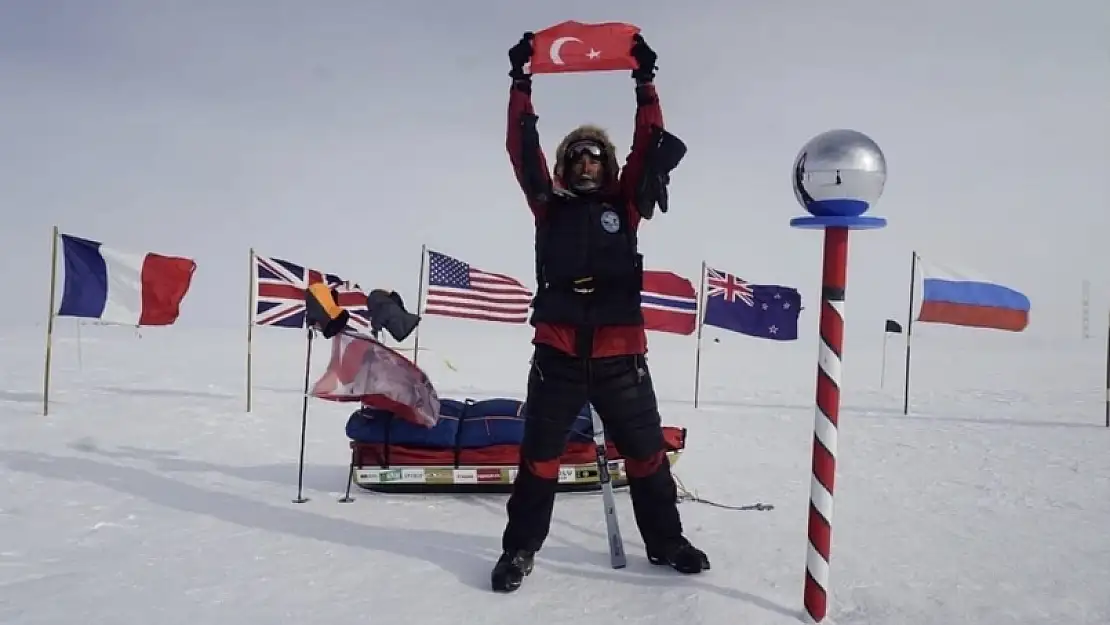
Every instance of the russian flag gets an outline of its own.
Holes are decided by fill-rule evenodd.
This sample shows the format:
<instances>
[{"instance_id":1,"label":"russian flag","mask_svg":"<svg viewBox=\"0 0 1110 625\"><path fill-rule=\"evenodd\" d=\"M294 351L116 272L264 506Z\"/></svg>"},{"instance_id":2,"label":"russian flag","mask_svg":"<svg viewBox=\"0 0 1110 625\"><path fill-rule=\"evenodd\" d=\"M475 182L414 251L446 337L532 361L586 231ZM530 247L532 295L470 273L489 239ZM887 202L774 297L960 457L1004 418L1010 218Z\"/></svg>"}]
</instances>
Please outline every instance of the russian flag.
<instances>
[{"instance_id":1,"label":"russian flag","mask_svg":"<svg viewBox=\"0 0 1110 625\"><path fill-rule=\"evenodd\" d=\"M1026 295L1014 289L983 278L973 278L961 272L922 265L923 284L921 304L917 321L1020 332L1028 326L1031 303Z\"/></svg>"},{"instance_id":2,"label":"russian flag","mask_svg":"<svg viewBox=\"0 0 1110 625\"><path fill-rule=\"evenodd\" d=\"M692 283L683 277L671 272L649 270L644 272L641 296L641 306L647 330L686 335L692 334L696 328L697 316L697 298L695 289Z\"/></svg>"},{"instance_id":3,"label":"russian flag","mask_svg":"<svg viewBox=\"0 0 1110 625\"><path fill-rule=\"evenodd\" d=\"M62 233L65 276L62 298L56 315L97 319L112 323L139 326L171 325L177 320L181 303L190 286L196 263L188 258L166 256L154 253L134 253L105 247L99 242Z\"/></svg>"}]
</instances>

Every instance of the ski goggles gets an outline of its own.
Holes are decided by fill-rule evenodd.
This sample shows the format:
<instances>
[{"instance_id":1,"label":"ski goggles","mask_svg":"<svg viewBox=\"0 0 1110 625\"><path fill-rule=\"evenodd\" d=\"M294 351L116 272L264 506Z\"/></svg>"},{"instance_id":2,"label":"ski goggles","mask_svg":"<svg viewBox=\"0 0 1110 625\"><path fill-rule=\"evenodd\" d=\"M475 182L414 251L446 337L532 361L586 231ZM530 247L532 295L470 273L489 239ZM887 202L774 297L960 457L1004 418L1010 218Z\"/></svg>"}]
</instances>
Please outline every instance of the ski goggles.
<instances>
[{"instance_id":1,"label":"ski goggles","mask_svg":"<svg viewBox=\"0 0 1110 625\"><path fill-rule=\"evenodd\" d=\"M565 154L568 161L573 163L584 155L588 155L595 160L601 160L605 154L604 149L597 142L587 140L574 143L567 147Z\"/></svg>"}]
</instances>

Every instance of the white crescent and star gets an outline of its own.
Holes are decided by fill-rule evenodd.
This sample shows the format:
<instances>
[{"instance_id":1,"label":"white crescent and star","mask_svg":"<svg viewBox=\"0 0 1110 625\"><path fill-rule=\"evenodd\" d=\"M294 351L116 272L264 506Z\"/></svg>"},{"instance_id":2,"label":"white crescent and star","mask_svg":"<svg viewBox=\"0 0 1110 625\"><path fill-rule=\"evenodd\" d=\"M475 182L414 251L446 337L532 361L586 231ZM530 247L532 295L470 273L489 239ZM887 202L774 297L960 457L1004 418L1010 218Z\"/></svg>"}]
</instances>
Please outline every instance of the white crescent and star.
<instances>
[{"instance_id":1,"label":"white crescent and star","mask_svg":"<svg viewBox=\"0 0 1110 625\"><path fill-rule=\"evenodd\" d=\"M564 45L572 41L580 43L583 43L581 39L574 37L563 36L555 39L549 49L549 54L553 64L558 65L566 65L561 56L561 50ZM601 52L591 47L586 56L591 59L595 59L599 57Z\"/></svg>"}]
</instances>

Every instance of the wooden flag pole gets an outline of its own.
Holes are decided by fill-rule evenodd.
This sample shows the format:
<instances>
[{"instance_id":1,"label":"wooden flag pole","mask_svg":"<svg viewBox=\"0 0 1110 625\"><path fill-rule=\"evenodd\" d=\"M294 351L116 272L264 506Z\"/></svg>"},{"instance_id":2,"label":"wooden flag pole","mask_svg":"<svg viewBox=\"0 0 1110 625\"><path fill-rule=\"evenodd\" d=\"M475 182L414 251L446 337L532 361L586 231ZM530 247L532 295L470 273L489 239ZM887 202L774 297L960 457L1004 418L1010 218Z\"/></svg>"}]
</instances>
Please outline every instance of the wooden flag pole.
<instances>
[{"instance_id":1,"label":"wooden flag pole","mask_svg":"<svg viewBox=\"0 0 1110 625\"><path fill-rule=\"evenodd\" d=\"M246 412L252 412L252 348L254 319L255 293L256 289L255 276L256 272L255 265L255 252L252 246L249 251L250 259L248 298L247 350L246 357Z\"/></svg>"},{"instance_id":2,"label":"wooden flag pole","mask_svg":"<svg viewBox=\"0 0 1110 625\"><path fill-rule=\"evenodd\" d=\"M912 251L911 266L911 276L909 288L909 304L907 318L906 333L904 387L904 415L908 415L911 361L911 344L913 320L916 274L916 265L918 258L916 251Z\"/></svg>"},{"instance_id":3,"label":"wooden flag pole","mask_svg":"<svg viewBox=\"0 0 1110 625\"><path fill-rule=\"evenodd\" d=\"M421 245L421 257L419 265L418 297L415 315L421 315L423 306L424 296L424 277L426 265L427 251L426 243ZM418 323L414 336L414 344L412 361L414 365L418 363L419 352L420 334L422 324Z\"/></svg>"},{"instance_id":4,"label":"wooden flag pole","mask_svg":"<svg viewBox=\"0 0 1110 625\"><path fill-rule=\"evenodd\" d=\"M702 334L704 314L705 287L706 265L704 259L701 264L701 276L698 294L697 315L697 328L695 354L694 407L697 408L699 404L700 390L700 365L702 341Z\"/></svg>"},{"instance_id":5,"label":"wooden flag pole","mask_svg":"<svg viewBox=\"0 0 1110 625\"><path fill-rule=\"evenodd\" d=\"M50 283L49 304L43 385L43 416L48 416L49 398L49 391L51 371L52 337L55 315L55 295L57 276L57 260L59 231L56 224L52 230Z\"/></svg>"}]
</instances>

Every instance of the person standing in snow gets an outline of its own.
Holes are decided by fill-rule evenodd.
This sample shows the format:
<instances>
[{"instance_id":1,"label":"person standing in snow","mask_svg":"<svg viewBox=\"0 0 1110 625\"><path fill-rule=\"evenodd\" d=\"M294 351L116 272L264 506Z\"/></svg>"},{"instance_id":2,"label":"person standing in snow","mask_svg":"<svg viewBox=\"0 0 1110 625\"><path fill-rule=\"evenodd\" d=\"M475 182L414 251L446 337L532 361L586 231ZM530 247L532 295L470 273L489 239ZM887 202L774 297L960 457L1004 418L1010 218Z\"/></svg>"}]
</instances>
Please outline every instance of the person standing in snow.
<instances>
[{"instance_id":1,"label":"person standing in snow","mask_svg":"<svg viewBox=\"0 0 1110 625\"><path fill-rule=\"evenodd\" d=\"M643 259L637 247L637 229L642 219L651 219L656 205L666 212L665 186L670 172L686 150L679 140L665 131L661 108L653 82L657 55L638 34L631 51L639 67L632 71L637 103L633 144L623 169L618 164L615 145L603 128L586 124L570 132L559 145L551 175L541 148L531 96L531 76L522 69L532 58L534 35L528 32L509 52L511 82L506 146L519 183L535 218L537 291L533 301L534 351L528 377L525 430L518 473L507 506L508 521L502 536L502 553L490 576L494 591L514 591L532 570L535 556L549 533L559 469L569 431L584 405L591 403L603 421L607 435L624 458L634 515L650 561L690 574L709 569L708 557L684 537L677 504L677 491L666 455L661 418L645 355L647 342L641 306Z\"/></svg>"}]
</instances>

